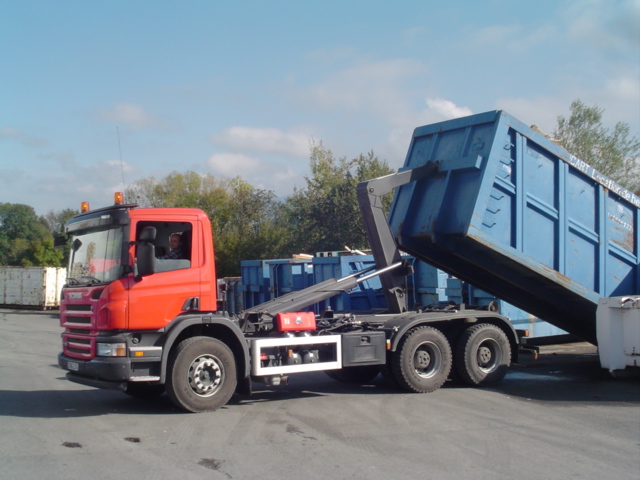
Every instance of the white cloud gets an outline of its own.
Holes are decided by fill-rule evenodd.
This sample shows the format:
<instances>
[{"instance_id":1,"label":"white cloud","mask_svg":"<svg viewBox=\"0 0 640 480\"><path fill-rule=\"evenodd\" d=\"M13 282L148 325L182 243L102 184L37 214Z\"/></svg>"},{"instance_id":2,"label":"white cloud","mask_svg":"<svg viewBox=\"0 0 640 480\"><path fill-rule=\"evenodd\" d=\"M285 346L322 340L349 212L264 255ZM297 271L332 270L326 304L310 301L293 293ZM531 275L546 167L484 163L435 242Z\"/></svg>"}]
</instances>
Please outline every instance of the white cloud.
<instances>
[{"instance_id":1,"label":"white cloud","mask_svg":"<svg viewBox=\"0 0 640 480\"><path fill-rule=\"evenodd\" d=\"M460 107L448 100L441 98L427 98L426 101L429 108L435 111L447 119L451 119L470 115L473 113L468 107Z\"/></svg>"},{"instance_id":2,"label":"white cloud","mask_svg":"<svg viewBox=\"0 0 640 480\"><path fill-rule=\"evenodd\" d=\"M226 176L233 177L240 175L245 178L261 166L261 162L259 158L247 156L242 154L228 153L216 153L209 157L207 164L209 168L216 173Z\"/></svg>"},{"instance_id":3,"label":"white cloud","mask_svg":"<svg viewBox=\"0 0 640 480\"><path fill-rule=\"evenodd\" d=\"M295 157L304 157L308 155L309 151L309 142L311 135L304 132L291 131L287 132L274 128L255 128L243 126L235 126L227 129L218 134L211 135L211 139L216 145L224 147L237 152L244 151L260 153L265 153L280 154Z\"/></svg>"},{"instance_id":4,"label":"white cloud","mask_svg":"<svg viewBox=\"0 0 640 480\"><path fill-rule=\"evenodd\" d=\"M298 162L290 163L284 162L279 159L261 158L234 153L214 153L207 161L207 165L213 174L229 178L239 176L256 188L273 191L280 195L286 195L292 193L294 186L302 184L302 172L297 171L295 167L305 167L306 163Z\"/></svg>"},{"instance_id":5,"label":"white cloud","mask_svg":"<svg viewBox=\"0 0 640 480\"><path fill-rule=\"evenodd\" d=\"M99 110L98 119L125 125L134 128L149 128L164 129L169 128L169 124L160 117L147 112L142 106L128 103L118 103L113 108L107 110L103 109Z\"/></svg>"}]
</instances>

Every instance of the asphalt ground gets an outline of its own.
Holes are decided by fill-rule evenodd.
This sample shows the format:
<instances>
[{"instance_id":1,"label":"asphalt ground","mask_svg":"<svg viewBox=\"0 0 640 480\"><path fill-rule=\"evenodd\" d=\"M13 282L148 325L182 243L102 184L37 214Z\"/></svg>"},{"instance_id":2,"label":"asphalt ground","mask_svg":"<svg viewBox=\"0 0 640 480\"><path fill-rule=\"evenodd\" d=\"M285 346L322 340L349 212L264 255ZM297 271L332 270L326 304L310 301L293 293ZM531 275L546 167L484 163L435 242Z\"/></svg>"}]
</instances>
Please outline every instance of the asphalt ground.
<instances>
[{"instance_id":1,"label":"asphalt ground","mask_svg":"<svg viewBox=\"0 0 640 480\"><path fill-rule=\"evenodd\" d=\"M542 347L539 360L523 356L496 388L478 389L448 383L438 391L422 395L394 391L379 376L368 386L357 387L336 383L322 372L294 375L287 386L268 387L255 384L252 397L234 397L228 405L213 413L188 414L178 411L164 395L152 401L139 401L119 392L97 390L68 382L57 365L61 329L55 312L0 310L0 479L233 479L468 479L640 479L640 379L636 376L616 380L599 367L596 348L586 343Z\"/></svg>"}]
</instances>

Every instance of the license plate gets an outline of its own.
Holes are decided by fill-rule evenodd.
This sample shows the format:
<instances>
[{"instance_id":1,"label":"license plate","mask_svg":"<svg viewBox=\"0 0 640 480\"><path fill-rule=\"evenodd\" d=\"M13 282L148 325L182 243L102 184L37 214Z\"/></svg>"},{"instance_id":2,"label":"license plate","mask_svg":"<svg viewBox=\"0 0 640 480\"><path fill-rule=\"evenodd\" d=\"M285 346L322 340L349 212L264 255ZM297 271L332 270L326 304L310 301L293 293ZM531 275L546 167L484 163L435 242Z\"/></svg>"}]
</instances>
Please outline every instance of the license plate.
<instances>
[{"instance_id":1,"label":"license plate","mask_svg":"<svg viewBox=\"0 0 640 480\"><path fill-rule=\"evenodd\" d=\"M67 366L68 370L75 371L79 371L79 364L76 362L69 361L67 364Z\"/></svg>"}]
</instances>

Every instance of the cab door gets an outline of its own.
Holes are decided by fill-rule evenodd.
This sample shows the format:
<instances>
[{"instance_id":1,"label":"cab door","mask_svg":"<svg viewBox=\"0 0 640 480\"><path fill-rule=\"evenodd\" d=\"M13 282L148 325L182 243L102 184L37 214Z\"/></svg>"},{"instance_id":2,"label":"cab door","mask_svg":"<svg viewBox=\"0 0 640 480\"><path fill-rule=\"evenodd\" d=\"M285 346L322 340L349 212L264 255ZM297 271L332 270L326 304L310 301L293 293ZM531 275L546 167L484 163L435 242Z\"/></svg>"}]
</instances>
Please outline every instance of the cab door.
<instances>
[{"instance_id":1,"label":"cab door","mask_svg":"<svg viewBox=\"0 0 640 480\"><path fill-rule=\"evenodd\" d=\"M144 277L136 277L136 272L129 275L129 330L163 328L179 314L190 309L198 308L201 293L200 280L200 266L199 249L193 245L194 239L200 238L199 230L201 227L196 216L185 215L169 220L164 216L149 214L132 220L131 231L136 240L144 227L152 227L156 228L156 257L166 256L169 250L169 240L172 235L181 234L184 243L183 247L185 258L175 259L155 259L155 273ZM132 245L130 253L135 257L135 245Z\"/></svg>"}]
</instances>

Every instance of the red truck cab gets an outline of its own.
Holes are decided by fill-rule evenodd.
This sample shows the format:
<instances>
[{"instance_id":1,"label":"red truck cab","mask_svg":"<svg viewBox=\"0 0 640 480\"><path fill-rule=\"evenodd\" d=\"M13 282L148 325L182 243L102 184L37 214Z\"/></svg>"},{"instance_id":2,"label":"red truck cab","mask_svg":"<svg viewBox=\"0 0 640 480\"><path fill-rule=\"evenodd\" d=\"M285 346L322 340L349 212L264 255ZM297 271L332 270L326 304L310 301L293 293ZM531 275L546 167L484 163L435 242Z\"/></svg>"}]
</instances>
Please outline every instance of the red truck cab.
<instances>
[{"instance_id":1,"label":"red truck cab","mask_svg":"<svg viewBox=\"0 0 640 480\"><path fill-rule=\"evenodd\" d=\"M223 336L228 335L238 344L242 335L234 322L223 316L216 316L216 281L211 224L205 213L197 209L183 208L139 208L135 205L116 204L110 207L84 212L71 219L65 227L72 243L67 283L63 289L60 310L63 349L58 358L59 365L68 372L67 377L74 382L97 387L144 393L156 385L161 392L171 343L189 328L202 328L202 323L217 324ZM167 258L170 236L177 233L181 235L183 255L180 259ZM203 317L202 312L207 312L217 318ZM143 250L150 260L144 261ZM241 364L243 355L239 347Z\"/></svg>"}]
</instances>

